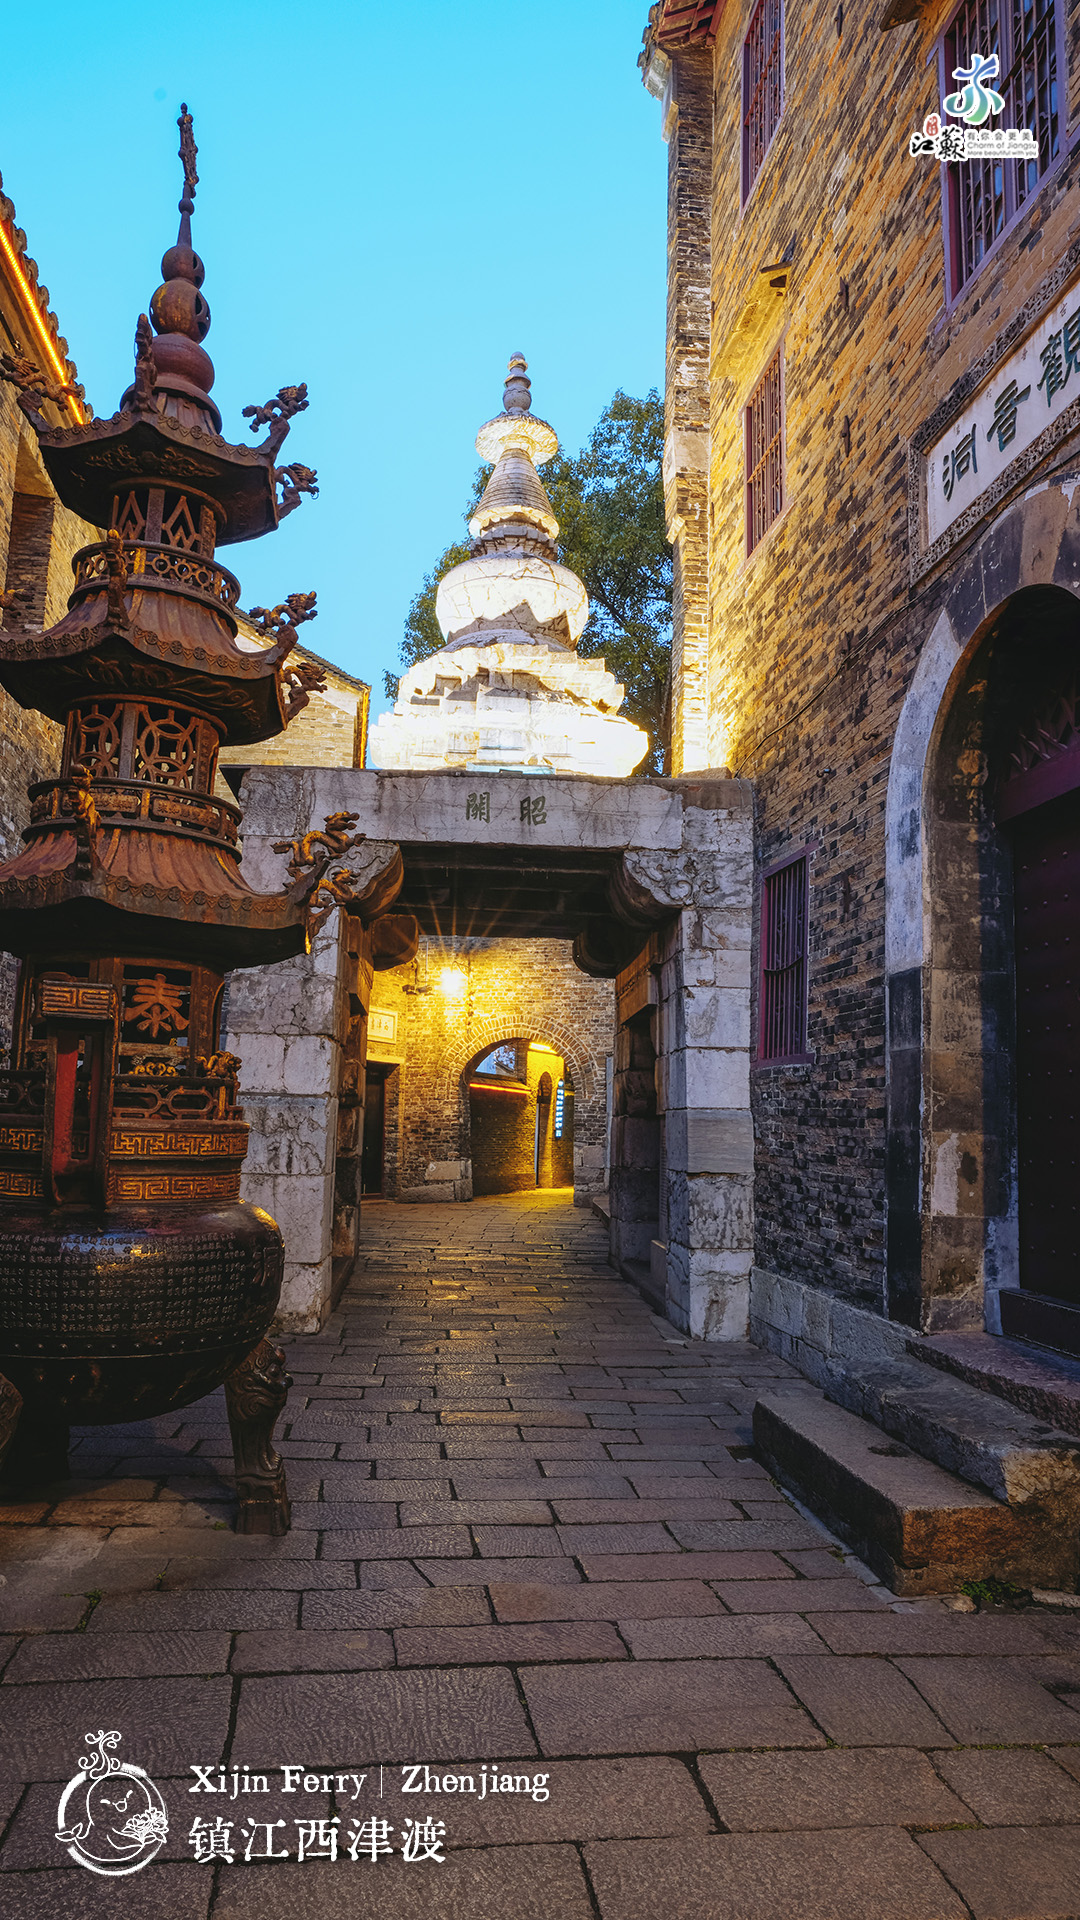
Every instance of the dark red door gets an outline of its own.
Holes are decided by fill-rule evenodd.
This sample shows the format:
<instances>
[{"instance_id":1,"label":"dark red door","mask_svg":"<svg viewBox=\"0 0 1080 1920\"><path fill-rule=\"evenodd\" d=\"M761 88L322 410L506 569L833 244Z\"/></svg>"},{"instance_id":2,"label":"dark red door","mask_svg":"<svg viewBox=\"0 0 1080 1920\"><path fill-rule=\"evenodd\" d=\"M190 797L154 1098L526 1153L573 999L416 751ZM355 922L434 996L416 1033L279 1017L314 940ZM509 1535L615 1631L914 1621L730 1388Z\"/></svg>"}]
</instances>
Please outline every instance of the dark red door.
<instances>
[{"instance_id":1,"label":"dark red door","mask_svg":"<svg viewBox=\"0 0 1080 1920\"><path fill-rule=\"evenodd\" d=\"M1075 792L1013 822L1016 961L1020 1267L1021 1287L1036 1293L1080 1305L1080 809L1080 793Z\"/></svg>"}]
</instances>

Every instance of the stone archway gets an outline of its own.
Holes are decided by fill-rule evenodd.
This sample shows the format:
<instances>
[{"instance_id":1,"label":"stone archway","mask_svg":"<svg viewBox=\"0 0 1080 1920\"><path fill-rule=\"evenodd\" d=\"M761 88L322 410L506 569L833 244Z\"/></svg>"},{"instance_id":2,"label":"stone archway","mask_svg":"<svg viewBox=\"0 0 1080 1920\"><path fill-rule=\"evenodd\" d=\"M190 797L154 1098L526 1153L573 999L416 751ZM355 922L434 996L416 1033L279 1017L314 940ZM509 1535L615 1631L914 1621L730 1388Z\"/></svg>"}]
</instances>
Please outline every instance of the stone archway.
<instances>
[{"instance_id":1,"label":"stone archway","mask_svg":"<svg viewBox=\"0 0 1080 1920\"><path fill-rule=\"evenodd\" d=\"M890 1315L927 1330L1002 1328L999 1296L1020 1287L1019 1211L1012 845L997 805L1011 738L1070 634L1080 662L1080 548L1071 485L1043 489L1011 509L972 551L964 577L929 634L896 731L887 805L886 965L889 1018L888 1274Z\"/></svg>"}]
</instances>

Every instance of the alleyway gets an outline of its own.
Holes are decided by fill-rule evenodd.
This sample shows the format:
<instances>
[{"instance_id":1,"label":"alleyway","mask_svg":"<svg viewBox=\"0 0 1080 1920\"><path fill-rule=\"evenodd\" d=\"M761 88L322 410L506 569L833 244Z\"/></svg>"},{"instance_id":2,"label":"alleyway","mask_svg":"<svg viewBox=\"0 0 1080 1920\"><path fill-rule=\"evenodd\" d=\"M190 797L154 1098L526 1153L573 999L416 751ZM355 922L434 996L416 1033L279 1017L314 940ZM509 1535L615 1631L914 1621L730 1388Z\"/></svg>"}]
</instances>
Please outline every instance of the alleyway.
<instances>
[{"instance_id":1,"label":"alleyway","mask_svg":"<svg viewBox=\"0 0 1080 1920\"><path fill-rule=\"evenodd\" d=\"M231 1458L221 1395L167 1420L80 1436L72 1480L46 1500L0 1508L0 1832L0 1915L27 1920L307 1920L772 1920L1073 1920L1080 1902L1080 1615L955 1615L938 1602L900 1603L859 1575L747 1456L754 1391L788 1370L752 1347L687 1344L610 1271L599 1225L557 1191L451 1206L365 1208L365 1263L322 1337L294 1341L286 1439L295 1529L278 1543L229 1531ZM71 1865L55 1837L58 1798L92 1729L120 1729L122 1758L144 1765L166 1798L170 1838L145 1872L104 1880ZM193 1793L193 1765L265 1772L268 1792ZM445 1863L401 1855L406 1820L445 1822ZM349 1856L350 1835L385 1818L394 1854ZM289 1859L257 1861L269 1837Z\"/></svg>"}]
</instances>

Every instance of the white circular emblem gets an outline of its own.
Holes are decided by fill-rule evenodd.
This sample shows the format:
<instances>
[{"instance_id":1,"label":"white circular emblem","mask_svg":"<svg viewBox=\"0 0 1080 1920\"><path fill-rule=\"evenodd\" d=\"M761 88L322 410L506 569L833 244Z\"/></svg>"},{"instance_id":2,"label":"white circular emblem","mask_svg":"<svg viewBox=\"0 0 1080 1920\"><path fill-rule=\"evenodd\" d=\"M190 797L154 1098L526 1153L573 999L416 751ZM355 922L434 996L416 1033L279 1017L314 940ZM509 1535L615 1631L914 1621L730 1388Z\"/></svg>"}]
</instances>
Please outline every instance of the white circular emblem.
<instances>
[{"instance_id":1,"label":"white circular emblem","mask_svg":"<svg viewBox=\"0 0 1080 1920\"><path fill-rule=\"evenodd\" d=\"M76 1863L96 1873L108 1875L130 1874L146 1866L157 1855L168 1834L168 1815L161 1794L143 1768L117 1760L109 1750L118 1747L122 1736L117 1730L85 1735L94 1753L79 1760L79 1770L64 1789L58 1808L56 1837Z\"/></svg>"}]
</instances>

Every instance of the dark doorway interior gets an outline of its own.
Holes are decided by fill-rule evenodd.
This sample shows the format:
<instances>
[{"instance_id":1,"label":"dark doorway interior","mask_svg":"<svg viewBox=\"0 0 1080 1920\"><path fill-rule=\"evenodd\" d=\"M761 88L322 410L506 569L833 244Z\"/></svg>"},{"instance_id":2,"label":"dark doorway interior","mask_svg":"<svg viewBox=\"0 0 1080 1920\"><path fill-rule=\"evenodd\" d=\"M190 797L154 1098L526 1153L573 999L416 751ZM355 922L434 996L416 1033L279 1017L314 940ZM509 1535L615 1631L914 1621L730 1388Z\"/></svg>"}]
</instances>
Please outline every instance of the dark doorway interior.
<instances>
[{"instance_id":1,"label":"dark doorway interior","mask_svg":"<svg viewBox=\"0 0 1080 1920\"><path fill-rule=\"evenodd\" d=\"M389 1069L384 1065L369 1063L367 1067L362 1156L362 1194L381 1195L384 1191L386 1085Z\"/></svg>"},{"instance_id":2,"label":"dark doorway interior","mask_svg":"<svg viewBox=\"0 0 1080 1920\"><path fill-rule=\"evenodd\" d=\"M1080 1310L1080 1138L1076 1129L1080 1113L1080 792L1074 792L1013 822L1017 1037L1017 1105L1020 1274L1022 1292ZM1016 1301L1002 1295L1003 1317L1013 1320L1013 1329L1078 1351L1076 1340L1064 1340L1072 1316L1031 1299ZM1080 1317L1070 1331L1080 1337Z\"/></svg>"}]
</instances>

